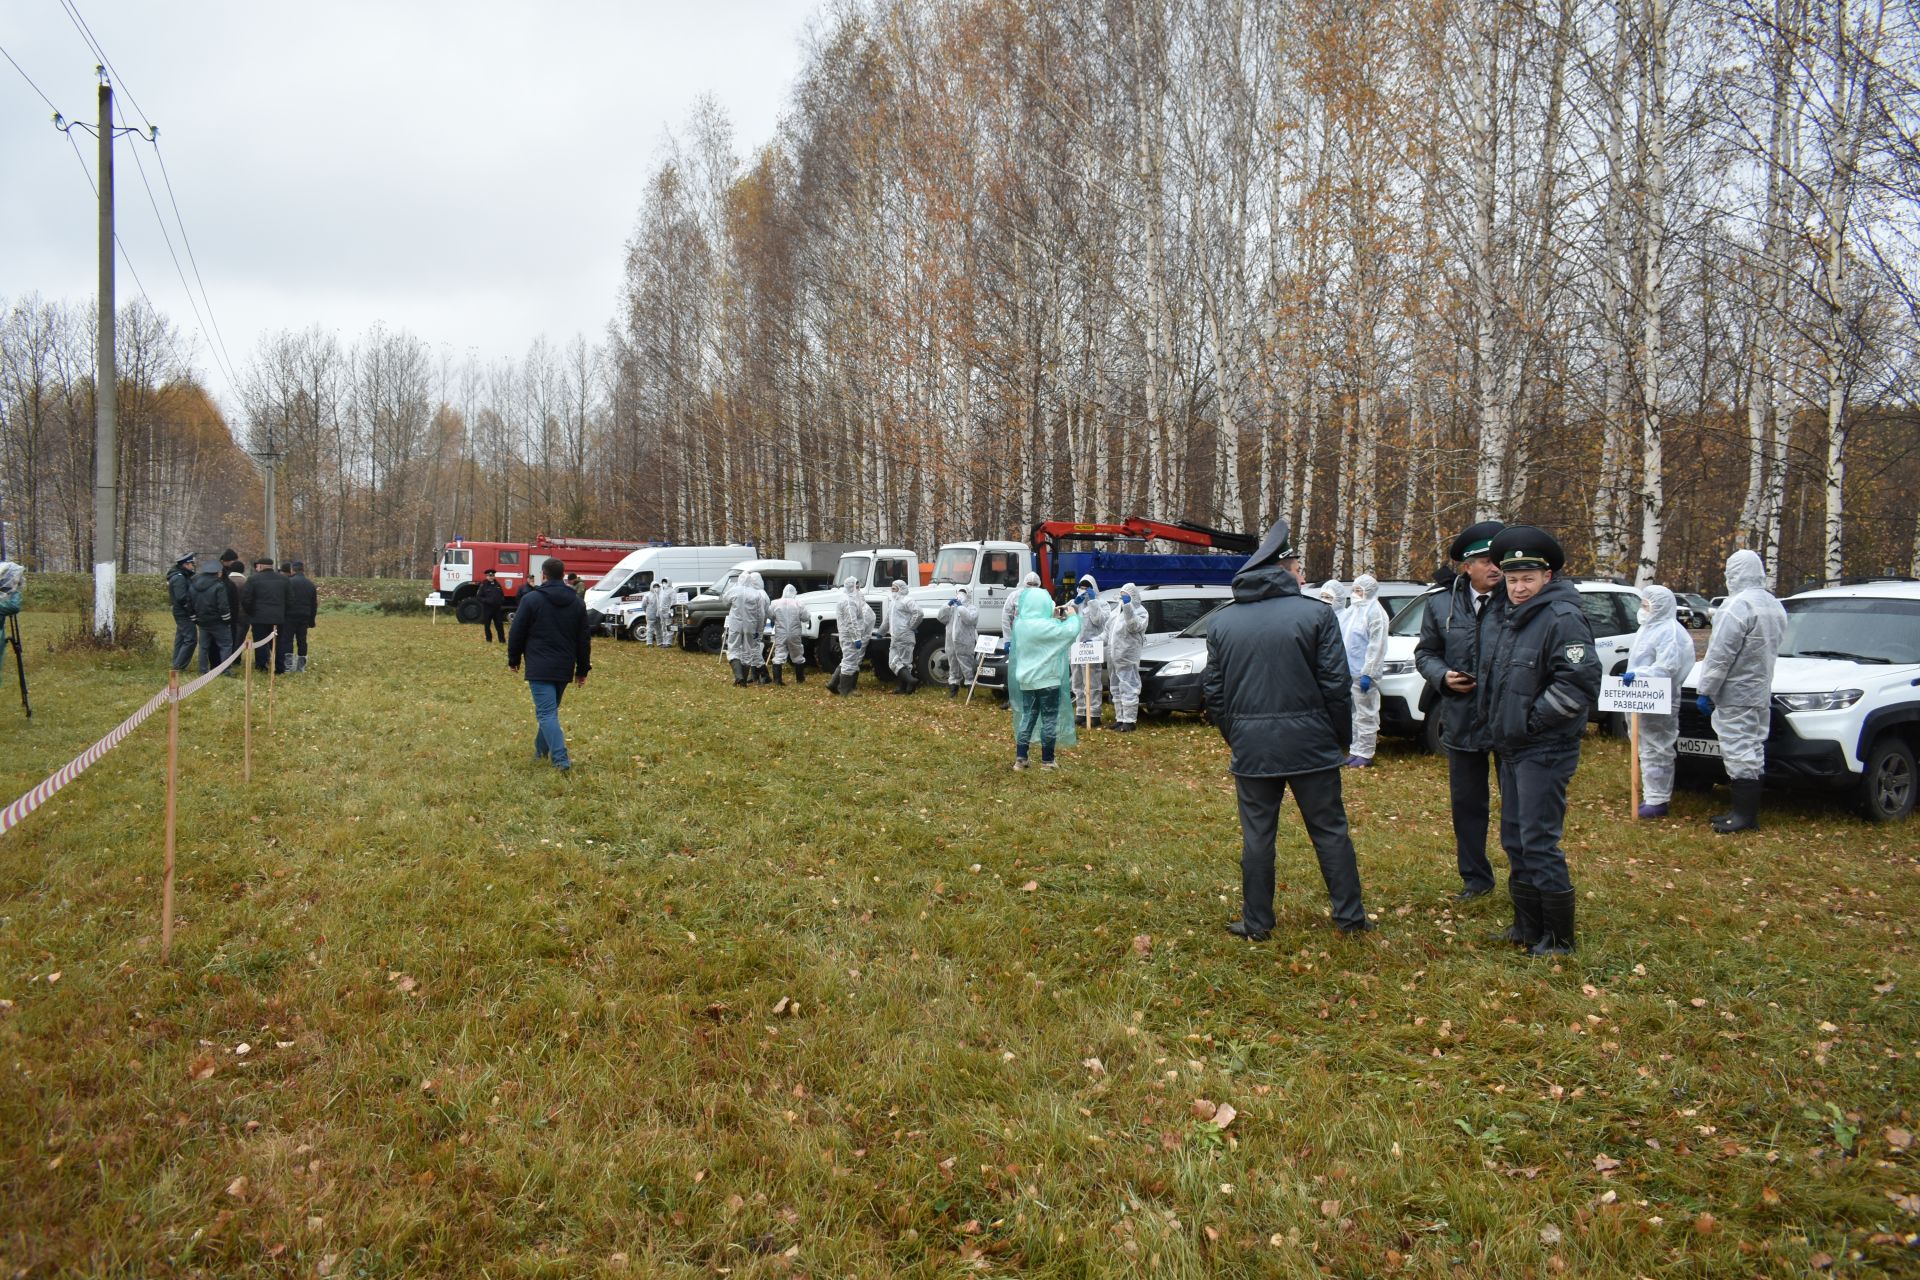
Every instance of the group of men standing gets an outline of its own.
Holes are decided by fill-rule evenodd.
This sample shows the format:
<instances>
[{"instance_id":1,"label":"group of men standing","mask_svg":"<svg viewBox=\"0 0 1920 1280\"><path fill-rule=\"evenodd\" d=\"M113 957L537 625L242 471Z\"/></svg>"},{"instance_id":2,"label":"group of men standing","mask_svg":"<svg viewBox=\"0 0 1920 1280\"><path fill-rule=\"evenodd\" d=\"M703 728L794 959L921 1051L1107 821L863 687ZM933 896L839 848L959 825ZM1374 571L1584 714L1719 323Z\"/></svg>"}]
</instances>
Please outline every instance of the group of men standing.
<instances>
[{"instance_id":1,"label":"group of men standing","mask_svg":"<svg viewBox=\"0 0 1920 1280\"><path fill-rule=\"evenodd\" d=\"M256 557L251 575L243 572L243 561L231 548L216 556L190 552L176 559L167 576L170 606L176 626L170 666L184 672L199 654L198 670L203 673L222 662L251 636L256 643L274 635L274 643L255 649L256 669L290 674L307 670L309 630L317 623L317 589L297 559L276 567L271 557Z\"/></svg>"}]
</instances>

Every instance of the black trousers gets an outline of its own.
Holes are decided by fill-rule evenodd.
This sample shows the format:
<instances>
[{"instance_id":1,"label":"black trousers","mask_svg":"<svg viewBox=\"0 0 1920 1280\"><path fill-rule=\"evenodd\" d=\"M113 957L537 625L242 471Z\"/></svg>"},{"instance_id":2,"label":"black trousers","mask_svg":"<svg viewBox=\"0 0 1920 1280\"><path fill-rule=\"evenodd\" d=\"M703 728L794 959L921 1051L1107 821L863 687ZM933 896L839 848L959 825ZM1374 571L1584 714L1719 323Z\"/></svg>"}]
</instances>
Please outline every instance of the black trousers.
<instances>
[{"instance_id":1,"label":"black trousers","mask_svg":"<svg viewBox=\"0 0 1920 1280\"><path fill-rule=\"evenodd\" d=\"M1511 864L1511 878L1544 893L1564 892L1573 888L1562 844L1569 784L1579 762L1578 744L1568 749L1526 755L1516 759L1497 759L1502 800L1501 841Z\"/></svg>"},{"instance_id":2,"label":"black trousers","mask_svg":"<svg viewBox=\"0 0 1920 1280\"><path fill-rule=\"evenodd\" d=\"M1242 920L1251 928L1268 932L1274 927L1275 855L1279 813L1286 790L1291 787L1314 848L1330 898L1332 918L1336 924L1347 928L1365 923L1365 914L1356 857L1344 809L1340 768L1282 777L1235 777L1243 841L1242 866L1243 899Z\"/></svg>"},{"instance_id":3,"label":"black trousers","mask_svg":"<svg viewBox=\"0 0 1920 1280\"><path fill-rule=\"evenodd\" d=\"M483 633L483 642L506 641L507 632L501 608L496 607L483 609L482 613Z\"/></svg>"},{"instance_id":4,"label":"black trousers","mask_svg":"<svg viewBox=\"0 0 1920 1280\"><path fill-rule=\"evenodd\" d=\"M233 628L230 623L221 622L210 625L197 626L197 634L199 653L198 667L201 674L218 665L233 651L231 644ZM230 669L228 675L238 674Z\"/></svg>"},{"instance_id":5,"label":"black trousers","mask_svg":"<svg viewBox=\"0 0 1920 1280\"><path fill-rule=\"evenodd\" d=\"M186 671L193 661L198 641L198 629L194 619L190 616L186 618L176 618L176 631L170 665L175 671Z\"/></svg>"},{"instance_id":6,"label":"black trousers","mask_svg":"<svg viewBox=\"0 0 1920 1280\"><path fill-rule=\"evenodd\" d=\"M267 672L271 662L273 671L284 673L287 669L286 656L291 650L292 638L287 626L281 625L273 644L256 649L253 654L256 670ZM252 623L253 641L259 642L275 631L273 624Z\"/></svg>"},{"instance_id":7,"label":"black trousers","mask_svg":"<svg viewBox=\"0 0 1920 1280\"><path fill-rule=\"evenodd\" d=\"M292 624L290 628L294 651L298 656L303 658L307 656L307 644L308 626L301 624Z\"/></svg>"},{"instance_id":8,"label":"black trousers","mask_svg":"<svg viewBox=\"0 0 1920 1280\"><path fill-rule=\"evenodd\" d=\"M1448 753L1451 810L1458 870L1466 890L1491 890L1495 884L1495 875L1486 850L1490 819L1490 777L1493 759L1490 751L1466 751L1449 748Z\"/></svg>"}]
</instances>

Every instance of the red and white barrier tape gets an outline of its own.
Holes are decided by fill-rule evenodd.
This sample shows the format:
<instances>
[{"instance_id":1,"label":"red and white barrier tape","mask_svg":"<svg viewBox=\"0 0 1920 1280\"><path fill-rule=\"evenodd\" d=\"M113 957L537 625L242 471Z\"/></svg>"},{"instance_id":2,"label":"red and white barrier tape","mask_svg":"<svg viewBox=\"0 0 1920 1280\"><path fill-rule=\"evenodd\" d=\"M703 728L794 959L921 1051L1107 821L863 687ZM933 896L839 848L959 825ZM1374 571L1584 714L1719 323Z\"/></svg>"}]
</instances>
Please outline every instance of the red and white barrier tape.
<instances>
[{"instance_id":1,"label":"red and white barrier tape","mask_svg":"<svg viewBox=\"0 0 1920 1280\"><path fill-rule=\"evenodd\" d=\"M136 712L78 756L0 812L0 836L8 831L120 743L157 710L168 703L171 691L163 688ZM260 642L245 642L218 665L179 690L178 697L183 700L223 673L237 659L247 652L271 641L275 636L271 634Z\"/></svg>"}]
</instances>

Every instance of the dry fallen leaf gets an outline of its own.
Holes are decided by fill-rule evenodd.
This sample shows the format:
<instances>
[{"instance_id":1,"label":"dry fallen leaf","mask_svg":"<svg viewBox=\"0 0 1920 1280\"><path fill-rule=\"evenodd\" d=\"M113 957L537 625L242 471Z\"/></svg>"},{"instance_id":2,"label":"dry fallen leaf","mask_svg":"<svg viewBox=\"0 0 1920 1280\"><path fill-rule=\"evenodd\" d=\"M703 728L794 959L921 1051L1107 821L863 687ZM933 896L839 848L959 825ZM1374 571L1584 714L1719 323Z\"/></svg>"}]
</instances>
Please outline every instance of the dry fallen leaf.
<instances>
[{"instance_id":1,"label":"dry fallen leaf","mask_svg":"<svg viewBox=\"0 0 1920 1280\"><path fill-rule=\"evenodd\" d=\"M1809 1265L1815 1269L1820 1270L1830 1269L1833 1265L1834 1261L1831 1255L1824 1252L1816 1252L1808 1258Z\"/></svg>"},{"instance_id":2,"label":"dry fallen leaf","mask_svg":"<svg viewBox=\"0 0 1920 1280\"><path fill-rule=\"evenodd\" d=\"M1920 1216L1920 1194L1888 1191L1885 1196L1905 1213L1911 1216Z\"/></svg>"},{"instance_id":3,"label":"dry fallen leaf","mask_svg":"<svg viewBox=\"0 0 1920 1280\"><path fill-rule=\"evenodd\" d=\"M1229 1103L1221 1103L1211 1118L1211 1122L1215 1128L1223 1131L1230 1126L1238 1114L1235 1108Z\"/></svg>"},{"instance_id":4,"label":"dry fallen leaf","mask_svg":"<svg viewBox=\"0 0 1920 1280\"><path fill-rule=\"evenodd\" d=\"M1021 886L1023 892L1036 892L1038 887L1037 881L1030 880Z\"/></svg>"},{"instance_id":5,"label":"dry fallen leaf","mask_svg":"<svg viewBox=\"0 0 1920 1280\"><path fill-rule=\"evenodd\" d=\"M1092 1074L1096 1076L1105 1074L1105 1069L1100 1057L1090 1057L1082 1060L1082 1066Z\"/></svg>"},{"instance_id":6,"label":"dry fallen leaf","mask_svg":"<svg viewBox=\"0 0 1920 1280\"><path fill-rule=\"evenodd\" d=\"M1132 941L1132 949L1136 955L1145 956L1151 953L1153 942L1151 935L1147 934L1141 934L1134 937Z\"/></svg>"},{"instance_id":7,"label":"dry fallen leaf","mask_svg":"<svg viewBox=\"0 0 1920 1280\"><path fill-rule=\"evenodd\" d=\"M1554 1225L1549 1225L1542 1228L1539 1233L1540 1242L1545 1246L1554 1247L1561 1243L1563 1236L1561 1229Z\"/></svg>"},{"instance_id":8,"label":"dry fallen leaf","mask_svg":"<svg viewBox=\"0 0 1920 1280\"><path fill-rule=\"evenodd\" d=\"M783 1014L789 1006L790 1000L787 996L782 996L776 1003L771 1010L772 1014L777 1016Z\"/></svg>"},{"instance_id":9,"label":"dry fallen leaf","mask_svg":"<svg viewBox=\"0 0 1920 1280\"><path fill-rule=\"evenodd\" d=\"M1703 998L1696 997L1690 1000L1691 1006L1695 1008L1702 1008L1706 1007L1707 1001Z\"/></svg>"},{"instance_id":10,"label":"dry fallen leaf","mask_svg":"<svg viewBox=\"0 0 1920 1280\"><path fill-rule=\"evenodd\" d=\"M249 1188L249 1180L244 1174L233 1179L226 1188L226 1194L231 1197L244 1200Z\"/></svg>"},{"instance_id":11,"label":"dry fallen leaf","mask_svg":"<svg viewBox=\"0 0 1920 1280\"><path fill-rule=\"evenodd\" d=\"M1902 1128L1889 1127L1883 1130L1883 1137L1890 1149L1897 1151L1907 1151L1913 1144L1913 1136L1911 1132Z\"/></svg>"},{"instance_id":12,"label":"dry fallen leaf","mask_svg":"<svg viewBox=\"0 0 1920 1280\"><path fill-rule=\"evenodd\" d=\"M1604 1173L1620 1168L1620 1162L1605 1153L1600 1153L1594 1158L1593 1165L1596 1171Z\"/></svg>"},{"instance_id":13,"label":"dry fallen leaf","mask_svg":"<svg viewBox=\"0 0 1920 1280\"><path fill-rule=\"evenodd\" d=\"M1218 1109L1217 1105L1209 1099L1203 1098L1197 1098L1190 1105L1191 1114L1197 1119L1205 1121L1213 1119Z\"/></svg>"},{"instance_id":14,"label":"dry fallen leaf","mask_svg":"<svg viewBox=\"0 0 1920 1280\"><path fill-rule=\"evenodd\" d=\"M1696 1233L1704 1235L1713 1233L1717 1228L1717 1220L1711 1212L1703 1211L1694 1219L1693 1228Z\"/></svg>"},{"instance_id":15,"label":"dry fallen leaf","mask_svg":"<svg viewBox=\"0 0 1920 1280\"><path fill-rule=\"evenodd\" d=\"M1343 1203L1336 1199L1328 1199L1320 1202L1319 1211L1323 1218L1333 1219L1338 1217Z\"/></svg>"}]
</instances>

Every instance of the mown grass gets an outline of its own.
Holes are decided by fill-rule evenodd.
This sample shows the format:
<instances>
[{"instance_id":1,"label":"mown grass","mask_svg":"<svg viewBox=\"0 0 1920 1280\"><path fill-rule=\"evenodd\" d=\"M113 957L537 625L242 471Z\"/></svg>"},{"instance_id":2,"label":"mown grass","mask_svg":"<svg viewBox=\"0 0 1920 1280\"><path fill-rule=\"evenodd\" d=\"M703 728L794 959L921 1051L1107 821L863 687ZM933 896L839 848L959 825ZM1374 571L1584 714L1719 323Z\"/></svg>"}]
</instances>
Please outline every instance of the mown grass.
<instances>
[{"instance_id":1,"label":"mown grass","mask_svg":"<svg viewBox=\"0 0 1920 1280\"><path fill-rule=\"evenodd\" d=\"M1094 737L1054 775L1010 773L1005 713L935 697L830 699L822 684L736 691L716 660L607 642L563 711L578 766L569 780L531 762L527 694L470 627L342 614L315 631L312 672L278 685L275 731L256 735L253 783L241 780L237 686L222 682L185 707L178 926L172 968L157 964L164 719L159 719L0 843L0 1255L11 1275L483 1276L1710 1275L1914 1270L1920 1171L1909 1149L1920 1046L1912 938L1920 828L1872 829L1821 797L1776 806L1757 838L1703 834L1715 797L1683 795L1675 821L1628 824L1621 747L1590 739L1567 835L1581 897L1581 953L1555 967L1479 941L1502 918L1487 902L1456 910L1442 767L1399 746L1347 790L1377 935L1338 939L1298 825L1284 830L1279 931L1265 947L1220 932L1237 904L1238 831L1218 737L1191 720ZM3 782L16 795L113 724L162 681L163 657L34 658L36 719L10 724ZM1194 1114L1199 1098L1238 1111L1224 1132Z\"/></svg>"}]
</instances>

